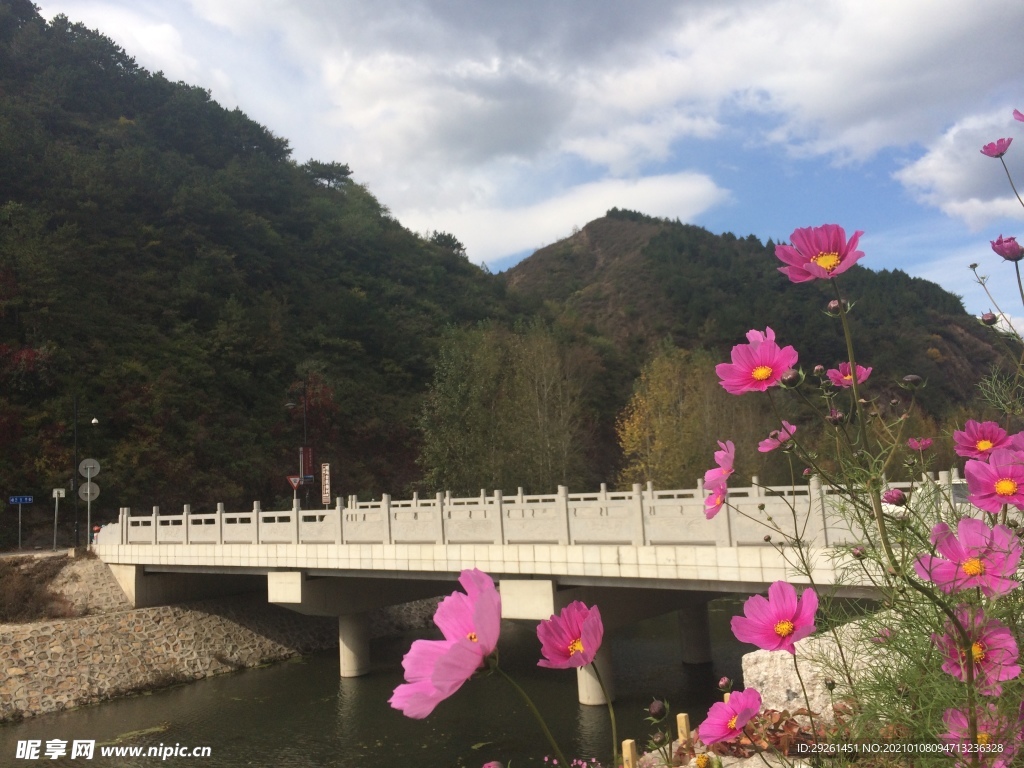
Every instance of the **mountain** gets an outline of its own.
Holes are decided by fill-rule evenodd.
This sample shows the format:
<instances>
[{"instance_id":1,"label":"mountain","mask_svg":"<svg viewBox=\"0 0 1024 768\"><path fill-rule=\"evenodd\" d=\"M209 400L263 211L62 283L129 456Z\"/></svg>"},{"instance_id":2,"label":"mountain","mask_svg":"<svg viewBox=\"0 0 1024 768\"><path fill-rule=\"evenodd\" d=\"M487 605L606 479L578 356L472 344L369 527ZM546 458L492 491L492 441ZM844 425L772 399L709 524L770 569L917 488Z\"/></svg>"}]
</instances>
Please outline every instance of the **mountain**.
<instances>
[{"instance_id":1,"label":"mountain","mask_svg":"<svg viewBox=\"0 0 1024 768\"><path fill-rule=\"evenodd\" d=\"M545 247L503 274L510 293L543 299L557 318L582 328L590 338L608 343L634 374L657 346L666 341L686 349L705 348L727 361L732 346L743 342L748 329L773 327L781 343L795 345L806 373L818 364L831 368L847 354L839 322L823 313L835 295L832 286L824 281L795 285L779 272L773 243L763 244L754 235L741 239L729 234L715 235L699 227L651 217L636 212L614 209L567 238ZM858 362L874 367L873 380L894 391L903 375L916 374L928 381L918 397L931 416L942 417L975 398L977 381L997 360L992 332L966 313L959 298L935 284L897 270L873 270L860 265L871 261L869 254L839 279L846 300L854 303L850 316Z\"/></svg>"},{"instance_id":2,"label":"mountain","mask_svg":"<svg viewBox=\"0 0 1024 768\"><path fill-rule=\"evenodd\" d=\"M314 463L331 462L335 492L372 494L407 488L416 478L418 398L429 384L437 341L445 326L511 317L502 282L468 261L452 235L424 238L406 230L342 163L293 162L287 142L235 110L222 109L205 90L147 72L106 37L60 16L47 24L30 2L0 1L0 475L8 492L50 498L50 488L69 485L74 461L74 402L78 400L78 456L100 460L101 508L211 505L291 504L286 476L298 472L298 447L304 440L315 448Z\"/></svg>"}]
</instances>

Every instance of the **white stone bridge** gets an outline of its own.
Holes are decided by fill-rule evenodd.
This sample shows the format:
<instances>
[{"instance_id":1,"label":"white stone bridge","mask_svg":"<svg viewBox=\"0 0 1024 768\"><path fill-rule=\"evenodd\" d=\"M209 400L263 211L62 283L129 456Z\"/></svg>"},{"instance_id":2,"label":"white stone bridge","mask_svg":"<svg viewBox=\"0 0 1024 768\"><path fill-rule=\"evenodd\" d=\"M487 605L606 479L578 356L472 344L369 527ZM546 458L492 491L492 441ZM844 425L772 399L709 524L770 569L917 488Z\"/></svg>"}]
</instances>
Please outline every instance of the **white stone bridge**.
<instances>
[{"instance_id":1,"label":"white stone bridge","mask_svg":"<svg viewBox=\"0 0 1024 768\"><path fill-rule=\"evenodd\" d=\"M501 590L503 619L545 619L576 598L599 606L608 627L681 609L683 660L694 663L710 661L706 604L724 593L758 593L776 580L809 583L787 563L787 550L773 546L782 539L766 525L768 515L785 530L792 531L794 514L807 525L802 534L815 550L813 580L818 586L835 584L834 546L860 541L830 510L834 491L813 478L808 485L765 487L754 478L749 487L729 487L729 502L712 521L704 518L704 488L659 491L635 485L631 491L570 494L561 486L555 494L504 496L500 491L471 498L434 497L362 502L351 496L328 509L264 511L257 501L252 510L200 512L134 514L123 507L118 521L101 529L93 548L108 565L137 608L247 589L266 588L269 601L307 614L339 616L340 675L357 676L368 671L368 610L450 592L460 571L475 567L493 575ZM593 679L585 672L579 676L580 701L588 704L604 701ZM868 587L839 586L840 596L872 596ZM940 473L939 485L957 482L954 473Z\"/></svg>"}]
</instances>

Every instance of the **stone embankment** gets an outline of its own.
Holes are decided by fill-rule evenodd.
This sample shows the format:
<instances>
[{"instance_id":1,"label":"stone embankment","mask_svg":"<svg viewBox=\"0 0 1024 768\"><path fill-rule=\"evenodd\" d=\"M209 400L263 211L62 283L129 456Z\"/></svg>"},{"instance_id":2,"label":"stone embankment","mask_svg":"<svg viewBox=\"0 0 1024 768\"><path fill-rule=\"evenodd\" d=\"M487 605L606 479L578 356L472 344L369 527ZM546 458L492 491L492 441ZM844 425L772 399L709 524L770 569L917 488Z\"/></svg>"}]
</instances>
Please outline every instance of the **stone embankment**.
<instances>
[{"instance_id":1,"label":"stone embankment","mask_svg":"<svg viewBox=\"0 0 1024 768\"><path fill-rule=\"evenodd\" d=\"M50 586L66 597L81 615L67 619L0 625L0 721L28 717L283 659L299 654L328 649L339 645L336 618L306 616L267 603L264 594L205 600L171 606L133 609L103 562L92 557L72 560ZM384 610L373 618L374 635L381 636L428 623L438 602L434 599Z\"/></svg>"}]
</instances>

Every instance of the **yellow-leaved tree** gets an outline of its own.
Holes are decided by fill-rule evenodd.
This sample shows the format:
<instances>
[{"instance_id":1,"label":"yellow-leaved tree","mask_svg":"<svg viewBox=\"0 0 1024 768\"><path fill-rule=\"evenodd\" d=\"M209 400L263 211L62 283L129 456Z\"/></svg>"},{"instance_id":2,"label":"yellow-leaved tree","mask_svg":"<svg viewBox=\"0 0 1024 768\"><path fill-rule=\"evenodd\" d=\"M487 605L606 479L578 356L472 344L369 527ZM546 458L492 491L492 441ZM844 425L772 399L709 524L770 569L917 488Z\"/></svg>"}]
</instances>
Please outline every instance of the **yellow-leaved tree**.
<instances>
[{"instance_id":1,"label":"yellow-leaved tree","mask_svg":"<svg viewBox=\"0 0 1024 768\"><path fill-rule=\"evenodd\" d=\"M634 386L634 393L617 420L616 431L624 459L624 467L618 479L621 487L650 481L657 488L693 488L705 470L713 466L713 455L719 440L732 440L737 445L736 470L741 478L759 474L763 483L781 472L777 459L756 452L757 443L779 425L765 398L738 398L722 390L714 370L717 360L704 350L690 351L664 346L644 367Z\"/></svg>"}]
</instances>

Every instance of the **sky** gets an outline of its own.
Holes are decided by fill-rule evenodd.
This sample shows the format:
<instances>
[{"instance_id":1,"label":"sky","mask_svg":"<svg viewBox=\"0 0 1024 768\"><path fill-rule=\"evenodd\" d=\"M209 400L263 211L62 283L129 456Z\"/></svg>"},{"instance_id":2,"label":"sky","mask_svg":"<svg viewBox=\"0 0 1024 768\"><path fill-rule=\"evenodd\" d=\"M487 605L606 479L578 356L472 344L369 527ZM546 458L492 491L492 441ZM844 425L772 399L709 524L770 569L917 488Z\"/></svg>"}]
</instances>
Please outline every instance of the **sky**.
<instances>
[{"instance_id":1,"label":"sky","mask_svg":"<svg viewBox=\"0 0 1024 768\"><path fill-rule=\"evenodd\" d=\"M45 19L60 14L103 32L151 72L208 89L220 105L239 109L291 144L294 160L342 161L403 225L416 232L450 231L466 245L469 258L498 272L618 206L702 226L713 232L787 241L795 228L833 223L862 232L863 266L898 270L936 282L960 296L972 314L998 309L1024 318L1013 266L991 251L990 242L1000 235L1024 237L1024 207L1015 196L1000 160L982 155L980 147L1003 136L1017 140L1003 159L1024 191L1024 123L1013 120L1013 109L1024 109L1024 1L1008 0L516 0L36 0ZM996 303L974 281L969 264L978 263Z\"/></svg>"}]
</instances>

